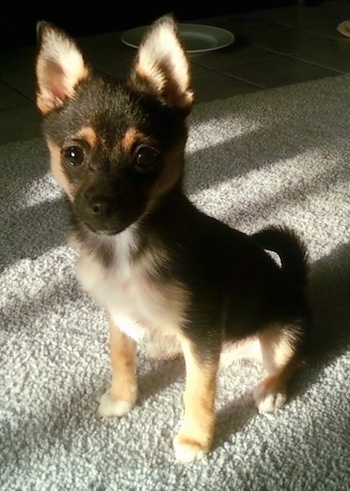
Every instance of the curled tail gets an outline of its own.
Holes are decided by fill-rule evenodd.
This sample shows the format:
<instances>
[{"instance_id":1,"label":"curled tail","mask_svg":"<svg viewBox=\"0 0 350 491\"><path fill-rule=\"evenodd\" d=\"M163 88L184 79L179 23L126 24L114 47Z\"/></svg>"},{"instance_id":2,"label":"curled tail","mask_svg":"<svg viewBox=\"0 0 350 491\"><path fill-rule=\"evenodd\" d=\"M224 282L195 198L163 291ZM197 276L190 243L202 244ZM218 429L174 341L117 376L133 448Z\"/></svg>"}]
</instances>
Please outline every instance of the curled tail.
<instances>
[{"instance_id":1,"label":"curled tail","mask_svg":"<svg viewBox=\"0 0 350 491\"><path fill-rule=\"evenodd\" d=\"M286 227L271 226L263 229L251 236L265 249L277 253L280 258L282 267L295 284L297 284L301 287L306 287L308 276L308 254L306 246L293 230Z\"/></svg>"}]
</instances>

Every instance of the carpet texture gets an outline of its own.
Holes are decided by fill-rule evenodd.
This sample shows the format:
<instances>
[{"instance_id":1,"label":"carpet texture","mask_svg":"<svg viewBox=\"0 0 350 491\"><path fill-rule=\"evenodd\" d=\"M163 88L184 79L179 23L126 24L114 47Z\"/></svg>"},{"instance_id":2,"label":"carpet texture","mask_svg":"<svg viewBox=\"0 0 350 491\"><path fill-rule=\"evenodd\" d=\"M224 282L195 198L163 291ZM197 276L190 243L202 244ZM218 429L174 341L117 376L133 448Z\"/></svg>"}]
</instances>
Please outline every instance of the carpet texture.
<instances>
[{"instance_id":1,"label":"carpet texture","mask_svg":"<svg viewBox=\"0 0 350 491\"><path fill-rule=\"evenodd\" d=\"M268 224L285 224L293 227L307 242L311 258L310 298L315 316L313 349L307 364L295 377L290 387L289 402L274 415L258 414L250 394L263 373L259 365L251 361L235 363L221 370L217 403L218 420L214 447L209 456L194 464L185 465L175 462L171 443L181 421L184 365L182 360L168 362L148 360L140 349L138 370L140 391L137 407L122 419L100 420L96 415L99 398L110 384L106 316L80 289L74 275L75 252L66 242L66 216L60 191L47 172L48 155L43 141L35 140L0 146L0 218L1 222L0 331L0 490L7 491L242 490L350 490L350 101L350 76L346 75L247 95L196 106L190 118L186 187L193 200L210 214L245 232L253 232Z\"/></svg>"}]
</instances>

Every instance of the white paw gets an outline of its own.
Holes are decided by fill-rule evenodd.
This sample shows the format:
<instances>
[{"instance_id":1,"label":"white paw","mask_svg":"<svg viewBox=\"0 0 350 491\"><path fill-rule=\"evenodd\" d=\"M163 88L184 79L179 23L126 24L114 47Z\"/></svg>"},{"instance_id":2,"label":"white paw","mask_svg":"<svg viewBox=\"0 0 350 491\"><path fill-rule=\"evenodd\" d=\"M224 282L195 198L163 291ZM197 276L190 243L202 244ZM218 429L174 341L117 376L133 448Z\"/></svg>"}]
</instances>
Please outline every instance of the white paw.
<instances>
[{"instance_id":1,"label":"white paw","mask_svg":"<svg viewBox=\"0 0 350 491\"><path fill-rule=\"evenodd\" d=\"M188 463L193 462L201 458L207 454L208 450L202 447L200 443L194 441L183 439L179 434L174 440L174 444L175 456L178 461L184 463Z\"/></svg>"},{"instance_id":2,"label":"white paw","mask_svg":"<svg viewBox=\"0 0 350 491\"><path fill-rule=\"evenodd\" d=\"M256 405L260 413L261 412L275 412L285 403L286 399L286 394L281 392L277 392L272 390L268 390L264 384L259 384L255 389L253 393L253 397Z\"/></svg>"},{"instance_id":3,"label":"white paw","mask_svg":"<svg viewBox=\"0 0 350 491\"><path fill-rule=\"evenodd\" d=\"M102 417L121 417L128 413L135 404L132 402L119 399L113 399L110 395L108 391L101 397L100 404L98 410L98 415Z\"/></svg>"}]
</instances>

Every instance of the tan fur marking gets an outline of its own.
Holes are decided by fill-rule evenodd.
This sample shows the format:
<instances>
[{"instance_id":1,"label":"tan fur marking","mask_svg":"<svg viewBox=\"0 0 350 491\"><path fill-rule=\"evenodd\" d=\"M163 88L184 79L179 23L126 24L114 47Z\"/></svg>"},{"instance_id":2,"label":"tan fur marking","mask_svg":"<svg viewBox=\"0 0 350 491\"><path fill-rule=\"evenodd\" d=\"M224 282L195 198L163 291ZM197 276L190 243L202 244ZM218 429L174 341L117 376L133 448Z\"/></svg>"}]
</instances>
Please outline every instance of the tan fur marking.
<instances>
[{"instance_id":1,"label":"tan fur marking","mask_svg":"<svg viewBox=\"0 0 350 491\"><path fill-rule=\"evenodd\" d=\"M59 184L66 193L70 200L73 201L74 193L74 187L68 180L62 168L60 148L56 144L49 140L47 140L47 144L50 154L50 165L52 174L57 183Z\"/></svg>"},{"instance_id":2,"label":"tan fur marking","mask_svg":"<svg viewBox=\"0 0 350 491\"><path fill-rule=\"evenodd\" d=\"M144 138L144 136L140 131L135 128L129 128L126 132L124 136L121 141L121 145L122 149L126 152L130 152L135 143L139 141Z\"/></svg>"},{"instance_id":3,"label":"tan fur marking","mask_svg":"<svg viewBox=\"0 0 350 491\"><path fill-rule=\"evenodd\" d=\"M267 394L270 393L275 393L286 394L287 390L287 386L289 381L293 375L295 371L295 366L289 365L283 369L276 374L268 376L260 382L260 390Z\"/></svg>"},{"instance_id":4,"label":"tan fur marking","mask_svg":"<svg viewBox=\"0 0 350 491\"><path fill-rule=\"evenodd\" d=\"M57 106L55 103L55 99L51 97L44 93L38 93L36 99L36 104L39 109L42 113L44 115L46 114Z\"/></svg>"},{"instance_id":5,"label":"tan fur marking","mask_svg":"<svg viewBox=\"0 0 350 491\"><path fill-rule=\"evenodd\" d=\"M287 328L282 329L277 326L274 326L260 333L259 336L264 364L268 372L268 376L260 382L253 392L253 396L260 411L267 412L275 411L284 404L287 396L287 385L289 381L298 367L297 353L298 331L294 332Z\"/></svg>"},{"instance_id":6,"label":"tan fur marking","mask_svg":"<svg viewBox=\"0 0 350 491\"><path fill-rule=\"evenodd\" d=\"M278 325L262 331L259 335L263 356L264 364L269 373L273 373L283 368L291 362L296 352L296 347L299 336L297 331L293 331L286 329L281 329Z\"/></svg>"},{"instance_id":7,"label":"tan fur marking","mask_svg":"<svg viewBox=\"0 0 350 491\"><path fill-rule=\"evenodd\" d=\"M98 137L95 131L92 127L84 127L76 135L78 139L84 140L88 143L90 147L96 147L98 143Z\"/></svg>"},{"instance_id":8,"label":"tan fur marking","mask_svg":"<svg viewBox=\"0 0 350 491\"><path fill-rule=\"evenodd\" d=\"M150 198L155 199L163 194L171 188L180 178L183 170L184 158L183 154L184 150L185 141L181 141L177 146L173 148L167 153L165 167L161 176L159 177L150 190Z\"/></svg>"},{"instance_id":9,"label":"tan fur marking","mask_svg":"<svg viewBox=\"0 0 350 491\"><path fill-rule=\"evenodd\" d=\"M291 360L295 353L294 343L294 339L290 337L288 333L284 333L286 334L282 334L280 341L276 344L275 348L274 357L276 366L280 367L284 367Z\"/></svg>"},{"instance_id":10,"label":"tan fur marking","mask_svg":"<svg viewBox=\"0 0 350 491\"><path fill-rule=\"evenodd\" d=\"M163 73L155 67L154 62L149 65L147 60L143 60L141 57L137 60L140 62L136 65L136 69L140 77L146 79L151 86L153 87L155 92L161 92L165 85L166 81L164 73Z\"/></svg>"},{"instance_id":11,"label":"tan fur marking","mask_svg":"<svg viewBox=\"0 0 350 491\"><path fill-rule=\"evenodd\" d=\"M50 163L51 171L53 176L56 181L66 193L70 200L73 202L76 190L75 186L70 183L66 176L62 167L61 158L61 151L60 147L53 142L47 138L47 144L50 154ZM76 138L84 140L92 147L96 146L98 141L98 137L92 127L88 127L83 128L77 133Z\"/></svg>"},{"instance_id":12,"label":"tan fur marking","mask_svg":"<svg viewBox=\"0 0 350 491\"><path fill-rule=\"evenodd\" d=\"M136 365L135 361L136 349L136 343L130 338L119 330L119 328L110 320L110 355L112 370L112 379L111 386L109 390L109 394L113 399L125 401L132 403L136 402L137 394Z\"/></svg>"},{"instance_id":13,"label":"tan fur marking","mask_svg":"<svg viewBox=\"0 0 350 491\"><path fill-rule=\"evenodd\" d=\"M194 460L209 451L214 436L216 383L218 368L218 360L209 362L200 362L196 357L189 342L183 339L182 346L186 364L186 386L184 396L185 413L181 429L174 442L176 453L179 460Z\"/></svg>"}]
</instances>

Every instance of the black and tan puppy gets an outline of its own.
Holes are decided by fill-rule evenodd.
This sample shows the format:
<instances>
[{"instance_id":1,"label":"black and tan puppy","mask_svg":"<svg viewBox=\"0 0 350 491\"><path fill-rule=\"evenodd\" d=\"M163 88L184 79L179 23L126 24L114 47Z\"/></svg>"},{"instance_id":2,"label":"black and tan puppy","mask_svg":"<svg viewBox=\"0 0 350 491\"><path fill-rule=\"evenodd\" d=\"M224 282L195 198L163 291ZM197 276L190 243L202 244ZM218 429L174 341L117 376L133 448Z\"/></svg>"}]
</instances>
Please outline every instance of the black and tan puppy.
<instances>
[{"instance_id":1,"label":"black and tan puppy","mask_svg":"<svg viewBox=\"0 0 350 491\"><path fill-rule=\"evenodd\" d=\"M254 391L254 399L260 411L275 411L286 400L286 386L302 357L308 326L308 311L303 292L307 275L306 249L291 231L278 228L267 229L251 237L230 228L196 209L183 192L184 153L187 135L186 120L193 103L189 63L172 16L163 16L151 26L138 49L129 77L124 83L95 73L85 62L75 42L66 33L45 21L38 25L39 45L36 69L38 86L37 104L44 117L44 130L51 156L52 173L67 195L71 214L71 237L79 252L77 275L83 287L107 311L110 324L110 351L112 367L111 387L102 398L99 410L101 416L122 416L132 408L137 399L136 364L135 360L136 342L160 338L167 346L167 353L183 352L186 366L185 409L183 423L174 443L177 459L190 462L209 451L214 436L216 383L220 353L225 345L254 337L259 340L267 375ZM264 249L275 250L282 257L280 267Z\"/></svg>"}]
</instances>

